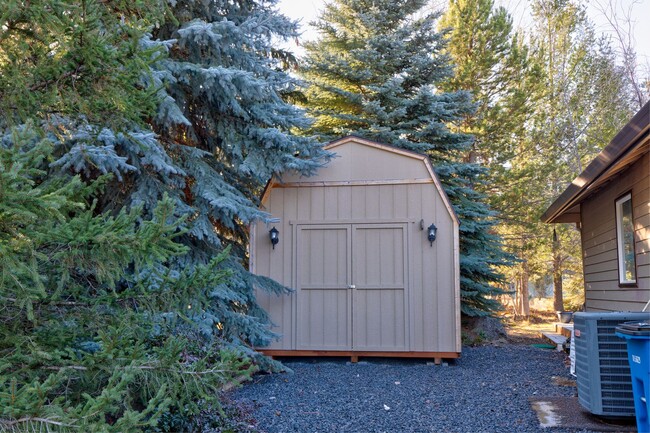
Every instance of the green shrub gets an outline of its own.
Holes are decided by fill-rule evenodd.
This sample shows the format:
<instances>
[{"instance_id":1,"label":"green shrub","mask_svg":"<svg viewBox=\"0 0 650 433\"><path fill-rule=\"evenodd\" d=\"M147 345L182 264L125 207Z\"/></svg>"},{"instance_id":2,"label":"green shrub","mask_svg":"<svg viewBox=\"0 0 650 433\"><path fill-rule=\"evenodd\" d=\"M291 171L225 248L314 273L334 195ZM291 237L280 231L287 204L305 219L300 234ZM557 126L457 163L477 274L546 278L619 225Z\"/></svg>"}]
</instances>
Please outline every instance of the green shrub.
<instances>
[{"instance_id":1,"label":"green shrub","mask_svg":"<svg viewBox=\"0 0 650 433\"><path fill-rule=\"evenodd\" d=\"M3 306L0 327L0 431L51 431L126 432L155 427L163 414L171 410L185 415L198 414L206 404L217 405L221 387L235 377L252 373L251 363L238 351L215 348L217 342L206 337L205 322L198 319L210 301L208 293L228 279L229 272L222 264L228 255L228 249L205 265L190 267L178 273L166 267L167 260L186 254L187 248L175 242L181 221L172 219L173 206L168 198L159 201L151 219L143 219L138 208L113 214L95 212L93 197L106 179L101 177L87 186L77 177L47 178L42 168L52 155L50 143L31 127L15 133L10 145L0 145L0 302Z\"/></svg>"}]
</instances>

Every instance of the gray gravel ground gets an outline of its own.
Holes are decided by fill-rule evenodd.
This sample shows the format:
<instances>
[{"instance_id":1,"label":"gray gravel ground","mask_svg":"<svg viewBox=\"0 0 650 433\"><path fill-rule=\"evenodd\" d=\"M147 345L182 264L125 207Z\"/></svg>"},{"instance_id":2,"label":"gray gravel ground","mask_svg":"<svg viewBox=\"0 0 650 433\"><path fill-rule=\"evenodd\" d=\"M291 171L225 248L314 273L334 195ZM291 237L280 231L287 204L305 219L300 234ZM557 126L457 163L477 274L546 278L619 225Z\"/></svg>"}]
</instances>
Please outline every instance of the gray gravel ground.
<instances>
[{"instance_id":1,"label":"gray gravel ground","mask_svg":"<svg viewBox=\"0 0 650 433\"><path fill-rule=\"evenodd\" d=\"M302 433L321 432L465 432L469 433L490 432L532 432L561 433L577 431L555 428L542 430L527 398L538 396L573 396L576 388L554 385L552 376L569 378L568 368L564 364L565 355L555 351L524 346L507 345L501 347L487 346L463 349L462 358L446 366L427 365L427 361L364 358L357 364L351 364L345 359L286 359L285 364L294 372L269 375L257 375L252 382L232 393L231 398L249 407L261 431L271 433L298 432Z\"/></svg>"}]
</instances>

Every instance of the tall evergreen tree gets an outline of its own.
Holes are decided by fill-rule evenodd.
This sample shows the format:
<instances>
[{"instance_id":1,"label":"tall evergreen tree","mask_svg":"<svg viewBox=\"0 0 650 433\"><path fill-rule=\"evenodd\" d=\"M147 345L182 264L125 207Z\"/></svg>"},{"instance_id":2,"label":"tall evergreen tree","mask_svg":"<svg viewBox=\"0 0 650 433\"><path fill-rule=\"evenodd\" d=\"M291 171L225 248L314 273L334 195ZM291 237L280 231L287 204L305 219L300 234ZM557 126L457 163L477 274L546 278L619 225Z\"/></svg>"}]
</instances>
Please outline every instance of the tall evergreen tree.
<instances>
[{"instance_id":1,"label":"tall evergreen tree","mask_svg":"<svg viewBox=\"0 0 650 433\"><path fill-rule=\"evenodd\" d=\"M538 151L536 181L528 185L542 185L542 190L531 191L542 199L533 215L538 216L586 166L632 115L631 102L627 97L630 93L623 69L616 65L614 54L606 40L597 37L592 24L588 20L583 4L570 0L555 1L536 0L532 5L535 28L530 41L544 66L544 84L547 91L538 105L530 126L529 146ZM562 284L566 266L582 261L573 246L577 244L579 235L576 230L566 225L554 228L540 227L539 221L534 221L539 233L545 233L545 239L540 245L547 253L538 255L545 259L552 271L555 290L554 309L563 310Z\"/></svg>"},{"instance_id":2,"label":"tall evergreen tree","mask_svg":"<svg viewBox=\"0 0 650 433\"><path fill-rule=\"evenodd\" d=\"M82 200L83 212L59 215L72 218L79 229L65 223L65 238L88 254L75 256L75 247L58 257L65 263L57 269L56 262L36 276L53 292L30 294L45 297L34 305L3 281L1 299L28 316L32 305L57 309L58 300L87 302L78 314L101 321L71 323L65 313L50 310L47 320L59 320L47 343L41 357L52 355L51 362L37 364L65 370L41 394L27 374L18 383L32 383L22 391L36 398L16 410L0 401L0 414L12 418L47 402L54 415L68 411L70 421L94 413L85 431L129 431L133 425L154 424L159 412L172 404L179 410L196 409L198 400L216 395L219 381L207 382L210 373L230 372L229 351L219 356L218 348L254 355L250 343L261 344L273 337L263 311L256 305L252 289L285 290L269 279L257 278L246 271L247 224L269 218L257 208L257 197L268 177L291 168L309 174L327 155L313 139L295 136L292 131L309 125L302 111L285 102L296 89L297 81L282 70L291 55L275 48L276 41L296 35L296 24L275 12L274 2L246 1L179 2L88 0L80 2L58 1L11 2L1 13L3 26L0 32L0 110L1 146L21 151L30 146L10 132L12 124L22 130L30 120L38 126L39 138L51 143L52 151L43 156L38 179L25 179L23 183L60 182L76 175L76 193L64 197L75 202L75 194ZM141 360L141 356L164 362L167 377L185 381L186 394L156 385L153 369L145 366L127 374L127 361ZM63 405L59 380L76 374L75 356L97 365L73 389L79 399ZM10 346L11 326L19 329L20 321L2 323L2 356ZM2 375L0 397L12 399L12 381ZM170 223L146 236L132 235L152 226L151 220ZM94 204L79 190L97 184ZM195 376L190 368L205 366L205 361L215 366ZM102 401L83 408L76 405L86 397ZM47 258L38 254L25 254L16 260ZM172 333L170 347L157 332ZM95 343L109 345L112 351L98 351ZM173 248L164 243L169 237L178 242ZM119 362L99 362L102 355ZM61 351L71 359L59 363ZM163 215L157 203L165 197ZM113 418L98 419L103 410ZM177 345L176 335L189 337ZM108 395L102 396L102 387L108 383ZM179 359L191 370L180 370ZM226 267L231 277L220 278ZM219 255L230 246L230 256ZM147 397L158 402L148 407ZM147 289L156 293L146 300ZM10 264L1 269L8 276ZM159 300L157 289L166 292ZM178 318L166 327L168 318ZM87 253L95 247L97 256ZM84 355L86 349L97 356Z\"/></svg>"},{"instance_id":3,"label":"tall evergreen tree","mask_svg":"<svg viewBox=\"0 0 650 433\"><path fill-rule=\"evenodd\" d=\"M460 124L462 131L473 134L475 141L466 156L466 160L479 162L488 168L484 182L475 186L488 196L489 203L497 213L500 223L496 230L503 235L505 248L519 259L516 265L504 270L516 292L518 311L527 316L527 275L529 265L521 215L529 211L524 207L512 206L515 202L520 201L521 184L527 182L528 170L522 168L521 162L513 167L525 138L529 121L535 111L536 104L543 96L543 76L542 69L525 44L522 37L513 31L512 19L504 7L495 8L493 0L451 0L445 13L440 21L440 28L447 29L448 40L447 51L453 59L454 73L444 85L445 90L465 90L471 92L477 105L477 110L465 116Z\"/></svg>"},{"instance_id":4,"label":"tall evergreen tree","mask_svg":"<svg viewBox=\"0 0 650 433\"><path fill-rule=\"evenodd\" d=\"M519 263L506 271L511 284L517 289L517 313L528 316L528 285L531 280L541 287L555 280L555 309L562 310L562 274L575 271L580 262L575 231L567 227L552 228L539 222L537 217L567 183L580 172L602 145L603 137L611 136L626 118L624 81L606 44L597 39L582 9L570 1L542 1L532 2L536 22L526 45L522 36L513 33L511 20L504 8L495 8L492 0L452 0L440 24L450 28L449 51L456 65L455 74L447 84L449 90L470 90L478 103L478 110L464 120L463 129L478 137L470 156L490 167L487 193L501 220L498 230L506 240L506 249L519 257Z\"/></svg>"},{"instance_id":5,"label":"tall evergreen tree","mask_svg":"<svg viewBox=\"0 0 650 433\"><path fill-rule=\"evenodd\" d=\"M255 302L253 288L285 290L269 279L254 276L246 271L248 225L269 217L257 207L260 191L271 176L290 169L308 174L318 167L327 155L315 140L294 135L292 130L306 127L310 123L301 110L284 101L297 89L298 82L282 69L292 60L291 54L275 47L277 42L297 35L296 23L277 13L274 1L219 1L209 2L179 1L168 7L154 0L129 6L121 2L90 0L78 3L48 2L12 3L6 31L0 41L1 64L0 97L4 119L19 123L32 116L41 122L55 146L51 168L52 176L79 173L86 182L106 172L115 175L98 200L97 211L115 211L141 205L145 216L151 216L157 202L165 194L174 202L175 216L182 219L180 241L190 249L186 255L172 258L172 266L178 270L204 264L230 244L233 252L224 264L235 273L227 285L195 288L211 295L211 307L193 317L202 323L207 336L212 335L225 344L250 350L250 343L262 344L272 338L265 315ZM35 92L16 91L15 83ZM19 56L26 49L31 55Z\"/></svg>"},{"instance_id":6,"label":"tall evergreen tree","mask_svg":"<svg viewBox=\"0 0 650 433\"><path fill-rule=\"evenodd\" d=\"M180 268L204 262L228 245L232 246L232 255L227 265L234 273L229 285L211 289L213 307L201 317L208 324L220 323L219 328L212 328L226 343L241 347L269 342L271 337L265 313L256 305L253 288L277 291L287 290L268 278L254 276L246 271L247 259L248 225L257 221L266 221L270 216L258 209L258 198L267 180L288 170L310 174L326 160L327 154L315 139L295 135L293 131L303 129L310 124L302 110L285 101L300 88L298 81L286 72L286 66L294 60L292 54L277 47L277 41L297 37L297 24L275 11L275 1L244 0L235 2L222 0L206 3L187 0L175 2L171 12L176 19L154 30L153 37L161 41L173 40L166 58L156 64L152 73L156 84L164 84L166 89L160 91L162 102L151 124L158 135L157 141L163 149L163 164L174 168L151 174L145 166L161 157L152 151L140 160L139 173L122 196L127 204L148 203L165 192L175 199L183 215L188 215L187 234L181 241L191 248L189 260L178 263ZM121 205L121 197L111 203Z\"/></svg>"},{"instance_id":7,"label":"tall evergreen tree","mask_svg":"<svg viewBox=\"0 0 650 433\"><path fill-rule=\"evenodd\" d=\"M474 135L474 141L466 160L479 162L489 168L486 174L490 179L480 187L488 194L491 206L502 214L508 205L500 199L509 188L508 184L514 180L507 173L509 164L516 153L517 142L525 133L527 121L533 114L536 102L542 95L542 71L535 58L530 56L528 46L524 44L523 37L514 31L511 17L504 7L495 8L493 0L451 0L439 24L440 28L447 33L448 43L445 50L451 57L455 72L444 85L444 89L450 91L466 90L472 94L477 109L464 117L461 126L463 131Z\"/></svg>"},{"instance_id":8,"label":"tall evergreen tree","mask_svg":"<svg viewBox=\"0 0 650 433\"><path fill-rule=\"evenodd\" d=\"M320 33L318 41L305 45L307 54L301 74L311 84L306 93L309 113L315 118L313 132L325 140L348 134L355 134L406 149L429 155L461 221L460 231L462 312L469 315L483 315L496 311L500 304L490 296L500 293L501 276L494 267L506 263L509 258L502 252L499 238L491 232L495 223L483 197L474 186L481 182L482 166L462 160L472 143L471 135L452 131L474 108L467 92L442 92L439 87L452 76L452 69L448 56L442 52L445 45L444 35L434 29L439 15L423 13L424 0L336 0L328 4L315 24Z\"/></svg>"}]
</instances>

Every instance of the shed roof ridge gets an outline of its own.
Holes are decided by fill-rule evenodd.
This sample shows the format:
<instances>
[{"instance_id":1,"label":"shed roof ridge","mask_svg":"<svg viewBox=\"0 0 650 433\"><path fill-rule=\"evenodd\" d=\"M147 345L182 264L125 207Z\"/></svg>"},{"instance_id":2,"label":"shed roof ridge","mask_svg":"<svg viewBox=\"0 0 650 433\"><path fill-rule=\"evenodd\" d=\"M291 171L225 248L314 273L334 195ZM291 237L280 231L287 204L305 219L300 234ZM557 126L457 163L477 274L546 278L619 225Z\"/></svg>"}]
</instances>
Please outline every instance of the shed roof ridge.
<instances>
[{"instance_id":1,"label":"shed roof ridge","mask_svg":"<svg viewBox=\"0 0 650 433\"><path fill-rule=\"evenodd\" d=\"M427 155L410 150L391 145L386 143L373 140L357 135L352 134L330 142L323 147L326 150L351 142L355 142L360 144L383 149L388 151L423 160L425 159L429 159Z\"/></svg>"}]
</instances>

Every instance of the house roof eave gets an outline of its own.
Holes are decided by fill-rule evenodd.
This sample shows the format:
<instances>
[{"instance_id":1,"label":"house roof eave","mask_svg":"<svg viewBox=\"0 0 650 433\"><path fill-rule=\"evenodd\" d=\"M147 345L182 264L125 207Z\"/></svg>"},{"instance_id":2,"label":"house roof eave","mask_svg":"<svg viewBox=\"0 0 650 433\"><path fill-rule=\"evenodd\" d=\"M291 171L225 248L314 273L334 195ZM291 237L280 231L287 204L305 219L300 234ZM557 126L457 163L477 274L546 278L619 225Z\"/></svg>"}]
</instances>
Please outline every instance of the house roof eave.
<instances>
[{"instance_id":1,"label":"house roof eave","mask_svg":"<svg viewBox=\"0 0 650 433\"><path fill-rule=\"evenodd\" d=\"M600 185L599 180L606 180L613 174L619 172L621 168L629 164L631 159L625 158L636 149L648 145L650 132L650 102L648 102L635 115L594 159L587 167L548 208L540 218L544 223L573 222L579 222L579 212L575 212L576 206L578 210L581 202L595 190L596 186ZM645 152L639 152L637 159Z\"/></svg>"}]
</instances>

